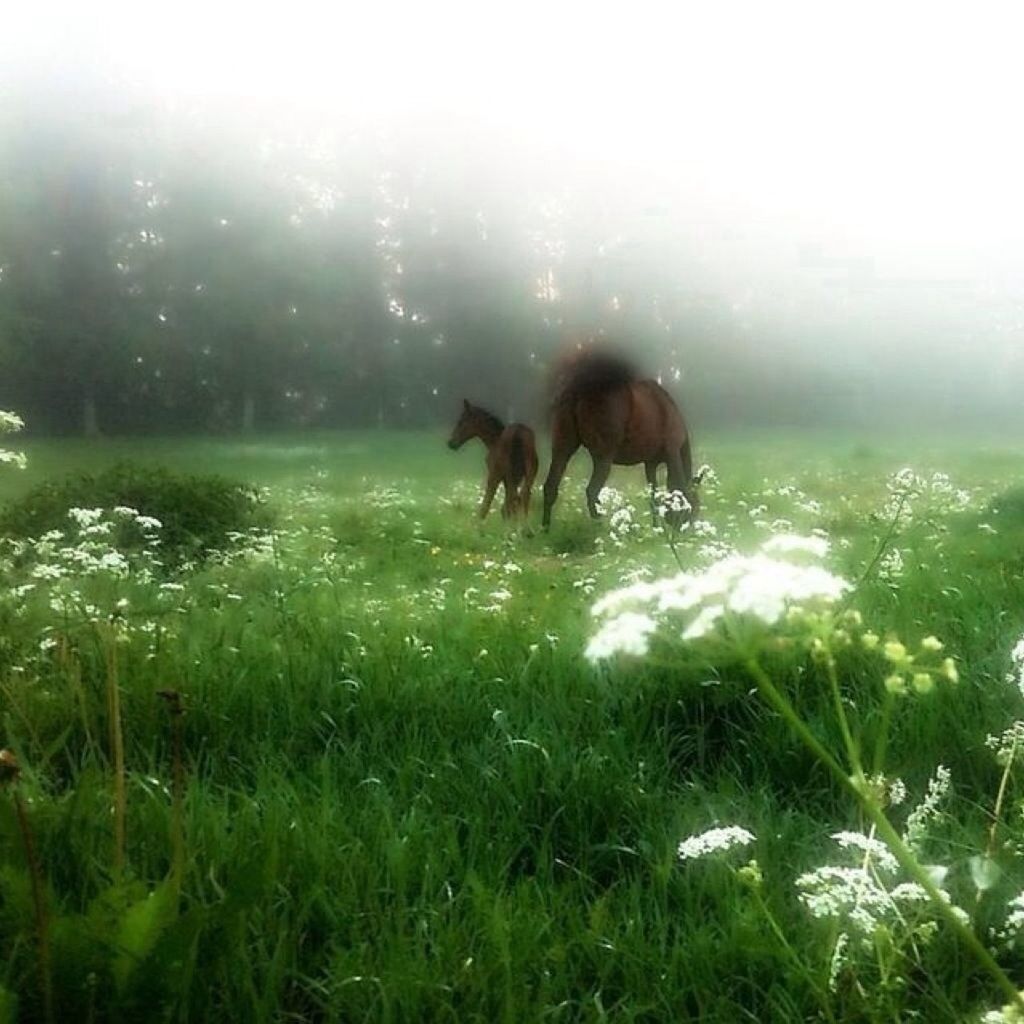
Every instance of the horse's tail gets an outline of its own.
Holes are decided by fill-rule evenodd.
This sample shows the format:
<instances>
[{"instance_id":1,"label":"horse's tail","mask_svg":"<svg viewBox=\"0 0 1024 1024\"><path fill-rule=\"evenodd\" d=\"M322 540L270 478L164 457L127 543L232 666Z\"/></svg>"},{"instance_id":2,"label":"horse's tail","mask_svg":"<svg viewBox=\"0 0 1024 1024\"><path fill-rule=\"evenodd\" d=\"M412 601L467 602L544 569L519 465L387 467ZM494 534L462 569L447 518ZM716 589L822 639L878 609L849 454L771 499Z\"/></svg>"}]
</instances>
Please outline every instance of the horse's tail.
<instances>
[{"instance_id":1,"label":"horse's tail","mask_svg":"<svg viewBox=\"0 0 1024 1024\"><path fill-rule=\"evenodd\" d=\"M590 348L564 358L556 368L553 391L553 404L556 409L568 400L595 397L636 380L637 376L636 370L628 360L614 353L605 350Z\"/></svg>"}]
</instances>

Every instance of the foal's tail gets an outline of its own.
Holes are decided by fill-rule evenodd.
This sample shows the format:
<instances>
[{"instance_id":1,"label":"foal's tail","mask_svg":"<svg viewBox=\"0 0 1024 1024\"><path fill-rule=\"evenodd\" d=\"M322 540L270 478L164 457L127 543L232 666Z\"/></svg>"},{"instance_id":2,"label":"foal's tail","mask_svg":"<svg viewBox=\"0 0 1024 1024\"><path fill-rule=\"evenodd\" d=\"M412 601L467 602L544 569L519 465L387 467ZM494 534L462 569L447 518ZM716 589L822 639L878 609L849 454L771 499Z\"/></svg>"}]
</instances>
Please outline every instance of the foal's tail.
<instances>
[{"instance_id":1,"label":"foal's tail","mask_svg":"<svg viewBox=\"0 0 1024 1024\"><path fill-rule=\"evenodd\" d=\"M524 441L521 433L518 429L512 435L509 446L509 473L516 484L524 478L526 469L526 455Z\"/></svg>"}]
</instances>

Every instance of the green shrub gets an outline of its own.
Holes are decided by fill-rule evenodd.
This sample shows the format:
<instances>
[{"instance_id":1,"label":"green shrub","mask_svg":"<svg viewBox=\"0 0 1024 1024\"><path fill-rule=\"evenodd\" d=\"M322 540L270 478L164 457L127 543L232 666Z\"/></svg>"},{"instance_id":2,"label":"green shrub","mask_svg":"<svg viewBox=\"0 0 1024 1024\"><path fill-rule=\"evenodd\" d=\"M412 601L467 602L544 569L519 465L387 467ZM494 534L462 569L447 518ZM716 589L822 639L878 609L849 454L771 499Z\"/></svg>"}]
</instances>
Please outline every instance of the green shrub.
<instances>
[{"instance_id":1,"label":"green shrub","mask_svg":"<svg viewBox=\"0 0 1024 1024\"><path fill-rule=\"evenodd\" d=\"M188 559L202 559L212 551L230 547L230 534L269 525L270 516L255 487L218 476L178 474L165 469L122 463L97 474L74 474L44 482L20 499L0 510L0 535L17 538L36 537L51 529L68 529L70 508L112 508L125 505L160 521L161 548L164 559L173 564Z\"/></svg>"}]
</instances>

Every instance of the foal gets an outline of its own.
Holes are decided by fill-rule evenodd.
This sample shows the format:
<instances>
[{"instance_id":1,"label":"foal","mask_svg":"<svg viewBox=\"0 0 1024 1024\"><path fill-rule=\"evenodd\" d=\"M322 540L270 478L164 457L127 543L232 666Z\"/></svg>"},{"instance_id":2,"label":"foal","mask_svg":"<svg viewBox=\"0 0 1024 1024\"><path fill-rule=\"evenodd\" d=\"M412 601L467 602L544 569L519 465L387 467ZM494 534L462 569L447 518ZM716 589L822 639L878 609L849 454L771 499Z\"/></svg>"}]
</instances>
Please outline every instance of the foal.
<instances>
[{"instance_id":1,"label":"foal","mask_svg":"<svg viewBox=\"0 0 1024 1024\"><path fill-rule=\"evenodd\" d=\"M468 440L478 436L486 446L487 483L479 514L481 520L487 516L498 485L504 484L505 496L502 511L503 517L508 518L521 512L524 517L528 515L533 482L538 471L538 462L534 433L528 426L516 423L505 427L501 420L481 408L473 406L464 400L462 413L447 444L452 449L458 449Z\"/></svg>"}]
</instances>

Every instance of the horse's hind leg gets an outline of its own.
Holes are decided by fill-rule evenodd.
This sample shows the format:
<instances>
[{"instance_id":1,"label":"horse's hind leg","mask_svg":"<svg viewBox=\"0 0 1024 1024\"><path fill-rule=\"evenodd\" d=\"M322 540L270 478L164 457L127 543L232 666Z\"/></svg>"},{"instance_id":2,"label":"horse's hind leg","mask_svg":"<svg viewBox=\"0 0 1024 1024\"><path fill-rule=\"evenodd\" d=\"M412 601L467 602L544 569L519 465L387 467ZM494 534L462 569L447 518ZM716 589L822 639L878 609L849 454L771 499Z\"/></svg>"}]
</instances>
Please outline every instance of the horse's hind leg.
<instances>
[{"instance_id":1,"label":"horse's hind leg","mask_svg":"<svg viewBox=\"0 0 1024 1024\"><path fill-rule=\"evenodd\" d=\"M588 509L592 518L600 518L597 508L597 501L601 491L605 484L611 471L612 461L611 456L598 456L592 453L593 467L591 478L586 490Z\"/></svg>"},{"instance_id":2,"label":"horse's hind leg","mask_svg":"<svg viewBox=\"0 0 1024 1024\"><path fill-rule=\"evenodd\" d=\"M693 518L695 514L695 508L693 504L693 497L694 493L689 469L681 453L671 453L668 459L668 488L670 492L681 492L691 504L690 510L686 512L669 512L666 517L669 525L675 529L679 529L683 523Z\"/></svg>"},{"instance_id":3,"label":"horse's hind leg","mask_svg":"<svg viewBox=\"0 0 1024 1024\"><path fill-rule=\"evenodd\" d=\"M645 471L649 494L650 507L652 518L652 525L657 526L658 522L657 506L656 499L658 462L650 461L645 464Z\"/></svg>"}]
</instances>

